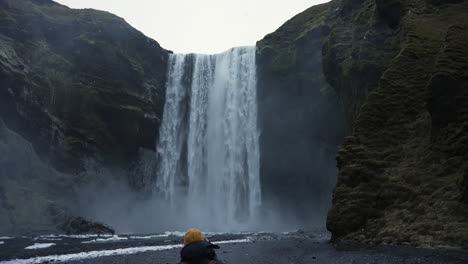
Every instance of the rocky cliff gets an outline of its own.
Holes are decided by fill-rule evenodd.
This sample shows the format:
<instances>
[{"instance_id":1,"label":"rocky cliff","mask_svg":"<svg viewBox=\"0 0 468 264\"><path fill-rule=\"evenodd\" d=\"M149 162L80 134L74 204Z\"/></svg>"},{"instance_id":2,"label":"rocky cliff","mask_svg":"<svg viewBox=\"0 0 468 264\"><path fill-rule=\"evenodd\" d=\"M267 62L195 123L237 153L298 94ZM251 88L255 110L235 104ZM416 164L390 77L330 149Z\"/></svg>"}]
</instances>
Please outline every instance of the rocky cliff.
<instances>
[{"instance_id":1,"label":"rocky cliff","mask_svg":"<svg viewBox=\"0 0 468 264\"><path fill-rule=\"evenodd\" d=\"M135 158L140 147L154 149L155 140L163 107L166 64L168 53L157 42L146 37L126 23L123 19L108 13L89 9L81 10L73 10L49 0L34 1L30 0L6 0L0 2L0 81L2 85L0 89L0 114L8 126L30 140L38 151L52 158L52 162L65 168L80 167L80 161L86 157L94 157L107 161L117 161L127 163Z\"/></svg>"},{"instance_id":2,"label":"rocky cliff","mask_svg":"<svg viewBox=\"0 0 468 264\"><path fill-rule=\"evenodd\" d=\"M349 13L341 17L324 52L325 56L336 57L329 61L335 66L333 79L342 82L330 81L351 103L345 105L348 113L353 114L353 131L338 151L337 157L339 174L332 207L328 217L328 227L336 238L350 239L372 243L383 243L431 246L457 246L468 247L468 204L466 199L467 137L466 123L468 119L466 112L468 100L466 90L467 86L468 40L467 30L468 20L468 2L461 1L361 1L360 5ZM351 80L362 75L350 77L344 69L377 61L371 57L362 57L367 52L353 52L353 47L343 47L339 39L347 34L341 28L346 25L353 24L366 12L369 16L368 31L359 33L355 28L348 29L353 37L368 45L374 32L380 32L379 28L384 27L389 34L383 41L390 43L389 48L370 50L376 58L386 58L382 73L372 86L359 86ZM334 47L341 46L346 54L355 55L348 58L330 55ZM363 100L349 100L345 93L355 94L362 89L365 96ZM360 107L357 111L353 111L353 102ZM398 50L394 54L392 46Z\"/></svg>"},{"instance_id":3,"label":"rocky cliff","mask_svg":"<svg viewBox=\"0 0 468 264\"><path fill-rule=\"evenodd\" d=\"M321 5L312 8L291 19L280 28L257 43L258 99L258 110L259 126L261 131L260 142L261 175L264 203L268 206L272 206L273 210L282 212L282 219L301 225L323 225L330 200L337 173L334 159L337 147L344 137L343 109L339 103L336 92L326 81L322 65L323 61L321 52L325 37L329 34L330 28L326 23L329 10L328 5Z\"/></svg>"},{"instance_id":4,"label":"rocky cliff","mask_svg":"<svg viewBox=\"0 0 468 264\"><path fill-rule=\"evenodd\" d=\"M49 0L1 0L0 5L0 111L1 128L0 145L2 171L0 175L0 233L49 232L58 228L64 218L57 220L57 215L65 212L64 204L70 204L76 189L83 180L86 160L93 159L101 166L111 166L127 169L136 161L143 149L154 150L164 103L167 59L169 52L161 48L157 42L148 38L118 17L108 13L89 9L79 10L70 9ZM136 188L140 188L144 183L136 176L127 180Z\"/></svg>"},{"instance_id":5,"label":"rocky cliff","mask_svg":"<svg viewBox=\"0 0 468 264\"><path fill-rule=\"evenodd\" d=\"M397 244L420 246L445 246L468 247L467 156L467 131L468 41L468 1L337 0L307 10L287 23L274 33L278 38L267 37L259 43L260 57L270 54L269 66L262 65L261 59L259 68L270 67L266 72L275 73L275 69L288 65L299 65L320 59L326 80L333 88L343 109L347 136L337 152L338 179L333 196L333 203L328 215L327 226L335 239L344 239L370 243ZM300 53L302 46L312 49L321 56ZM289 76L301 71L287 69ZM309 39L303 37L315 31L316 35ZM288 89L293 91L299 85L291 85ZM307 73L311 79L317 71Z\"/></svg>"}]
</instances>

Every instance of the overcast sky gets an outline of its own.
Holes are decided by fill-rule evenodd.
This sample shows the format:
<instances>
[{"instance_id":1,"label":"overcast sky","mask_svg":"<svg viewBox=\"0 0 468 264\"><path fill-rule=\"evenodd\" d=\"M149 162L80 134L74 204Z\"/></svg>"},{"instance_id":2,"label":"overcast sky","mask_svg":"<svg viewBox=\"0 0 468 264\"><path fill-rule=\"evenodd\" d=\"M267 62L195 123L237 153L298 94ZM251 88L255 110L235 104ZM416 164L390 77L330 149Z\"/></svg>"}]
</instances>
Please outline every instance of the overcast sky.
<instances>
[{"instance_id":1,"label":"overcast sky","mask_svg":"<svg viewBox=\"0 0 468 264\"><path fill-rule=\"evenodd\" d=\"M194 52L199 53L217 53L236 46L253 45L267 34L272 32L289 19L311 6L328 1L324 0L55 0L58 2L73 8L91 8L108 11L122 17L131 25L157 41L165 48L175 52L184 53Z\"/></svg>"}]
</instances>

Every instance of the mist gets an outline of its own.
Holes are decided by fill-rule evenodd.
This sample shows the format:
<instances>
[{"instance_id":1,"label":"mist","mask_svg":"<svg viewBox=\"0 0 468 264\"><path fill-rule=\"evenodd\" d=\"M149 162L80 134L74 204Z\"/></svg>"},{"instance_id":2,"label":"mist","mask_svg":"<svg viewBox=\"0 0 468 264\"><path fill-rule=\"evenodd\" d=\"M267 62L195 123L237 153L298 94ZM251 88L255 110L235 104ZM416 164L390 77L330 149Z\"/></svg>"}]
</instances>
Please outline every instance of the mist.
<instances>
[{"instance_id":1,"label":"mist","mask_svg":"<svg viewBox=\"0 0 468 264\"><path fill-rule=\"evenodd\" d=\"M167 200L156 193L148 193L144 195L139 191L130 187L127 178L131 173L119 169L89 168L86 174L87 177L97 177L103 179L80 185L76 203L67 205L75 214L107 225L120 234L151 234L169 231L182 231L192 228L198 228L207 232L279 232L294 231L300 229L319 229L324 230L324 212L307 211L306 206L302 206L303 211L298 211L297 207L291 206L292 203L276 203L268 201L264 201L258 213L255 217L245 222L241 222L235 225L210 224L211 216L191 205L189 201L185 204L180 204L175 208L169 204ZM306 197L301 201L295 203L309 203L309 208L314 208L314 204L310 204L310 199ZM325 197L325 203L317 202L327 210L329 197ZM220 216L225 212L219 212ZM118 179L108 180L115 177Z\"/></svg>"},{"instance_id":2,"label":"mist","mask_svg":"<svg viewBox=\"0 0 468 264\"><path fill-rule=\"evenodd\" d=\"M257 215L249 221L233 225L211 224L211 216L195 207L191 207L190 201L185 198L181 198L187 202L174 207L157 192L150 192L143 194L140 190L136 190L130 187L128 180L133 173L119 169L104 168L95 163L87 166L85 177L94 179L79 186L77 203L69 204L69 208L73 213L98 222L104 223L114 229L121 234L151 234L169 231L182 231L192 228L199 228L208 232L238 232L271 231L277 232L284 231L292 231L306 227L314 228L320 225L306 224L307 218L299 219L290 208L281 208L276 205L267 203L263 205ZM219 212L220 216L225 212Z\"/></svg>"}]
</instances>

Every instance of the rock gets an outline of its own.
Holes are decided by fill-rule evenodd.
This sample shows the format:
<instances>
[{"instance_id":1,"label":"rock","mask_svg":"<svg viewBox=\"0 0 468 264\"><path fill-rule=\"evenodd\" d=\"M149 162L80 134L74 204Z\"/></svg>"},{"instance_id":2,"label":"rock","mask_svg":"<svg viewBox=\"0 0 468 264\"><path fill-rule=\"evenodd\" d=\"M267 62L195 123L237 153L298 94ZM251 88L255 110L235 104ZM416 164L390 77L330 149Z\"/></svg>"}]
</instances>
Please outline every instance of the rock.
<instances>
[{"instance_id":1,"label":"rock","mask_svg":"<svg viewBox=\"0 0 468 264\"><path fill-rule=\"evenodd\" d=\"M115 232L113 229L103 224L87 220L81 217L70 217L60 228L68 235L91 234L114 234Z\"/></svg>"},{"instance_id":2,"label":"rock","mask_svg":"<svg viewBox=\"0 0 468 264\"><path fill-rule=\"evenodd\" d=\"M322 85L318 77L322 73L335 92L344 113L347 136L335 155L339 171L331 208L328 213L327 226L334 240L350 240L373 244L394 244L430 247L439 246L468 247L467 163L468 143L468 84L467 67L468 55L467 16L468 1L456 1L342 0L313 7L298 15L258 43L259 113L264 128L261 140L262 149L262 174L269 175L265 185L279 182L286 187L285 178L313 178L312 174L305 171L295 171L299 166L288 156L295 151L282 147L283 153L274 150L283 142L293 143L287 140L289 133L281 134L281 140L271 140L280 123L291 132L297 127L281 120L295 120L286 116L289 109L300 109L307 103L291 100L296 92L305 98L307 84ZM303 125L312 120L321 125L328 122L317 122L313 113L325 114L322 104L320 110L299 114L308 117L301 121ZM262 109L275 109L270 105L280 105L272 121ZM289 173L281 173L281 160L291 166ZM329 134L318 133L322 141L333 142ZM287 189L276 188L276 194L288 193ZM301 181L314 193L314 184L308 185ZM295 101L294 106L288 105L285 101ZM308 132L310 139L318 134ZM275 94L282 95L275 102ZM336 127L324 131L335 131ZM335 177L331 172L328 177Z\"/></svg>"},{"instance_id":3,"label":"rock","mask_svg":"<svg viewBox=\"0 0 468 264\"><path fill-rule=\"evenodd\" d=\"M425 1L376 1L374 7L367 5L357 8L340 22L331 27L331 32L324 49L324 64L325 74L343 102L348 122L353 128L351 134L340 147L337 156L339 168L338 181L334 191L333 203L328 215L327 227L332 233L333 238L371 243L400 244L429 247L439 246L468 247L468 208L464 198L463 175L466 167L468 139L466 127L468 116L466 112L468 101L466 72L468 57L468 39L466 27L466 14L460 10L466 10L468 3L452 3L438 7L430 6ZM379 16L387 25L375 23L373 19L363 20L357 25L352 21L372 10L377 10ZM371 64L376 69L370 77L365 72ZM358 29L361 24L367 24L365 31Z\"/></svg>"},{"instance_id":4,"label":"rock","mask_svg":"<svg viewBox=\"0 0 468 264\"><path fill-rule=\"evenodd\" d=\"M73 195L73 189L69 186L73 181L73 177L68 177L52 169L40 159L31 144L20 135L10 130L5 124L0 116L0 167L2 171L0 179L0 233L4 234L17 235L34 234L47 232L54 233L58 231L55 225L54 219L54 215L50 213L50 209L55 206L53 201L58 201L63 200L64 193L59 190L67 190L67 195Z\"/></svg>"},{"instance_id":5,"label":"rock","mask_svg":"<svg viewBox=\"0 0 468 264\"><path fill-rule=\"evenodd\" d=\"M109 13L90 9L74 10L50 0L1 0L0 5L0 140L0 164L3 172L0 178L0 232L7 233L32 234L46 232L57 232L64 219L57 220L56 213L67 209L67 204L73 203L79 185L85 181L86 162L92 158L102 167L111 166L119 170L125 170L134 165L141 152L154 152L164 105L167 59L170 52L126 23L123 19ZM137 177L128 172L128 180L136 190L149 181L146 177ZM84 229L96 230L105 229L91 223L84 222Z\"/></svg>"},{"instance_id":6,"label":"rock","mask_svg":"<svg viewBox=\"0 0 468 264\"><path fill-rule=\"evenodd\" d=\"M468 169L465 169L465 171L463 175L461 187L462 191L463 189L463 194L462 198L465 203L468 204Z\"/></svg>"},{"instance_id":7,"label":"rock","mask_svg":"<svg viewBox=\"0 0 468 264\"><path fill-rule=\"evenodd\" d=\"M427 0L428 3L435 5L439 5L455 3L459 3L463 1L464 0Z\"/></svg>"},{"instance_id":8,"label":"rock","mask_svg":"<svg viewBox=\"0 0 468 264\"><path fill-rule=\"evenodd\" d=\"M344 118L336 93L326 81L322 68L322 45L330 29L327 25L327 17L334 8L334 2L312 7L288 21L277 30L258 42L257 66L258 112L259 126L262 132L260 138L260 162L264 204L292 217L298 219L314 219L318 222L323 221L326 214L326 208L324 204L328 204L336 173L334 162L335 151L344 134ZM307 223L297 223L303 225Z\"/></svg>"},{"instance_id":9,"label":"rock","mask_svg":"<svg viewBox=\"0 0 468 264\"><path fill-rule=\"evenodd\" d=\"M403 5L400 0L376 0L376 5L377 11L379 15L389 26L393 28L397 27L400 21L400 19L404 11L403 10Z\"/></svg>"},{"instance_id":10,"label":"rock","mask_svg":"<svg viewBox=\"0 0 468 264\"><path fill-rule=\"evenodd\" d=\"M6 0L0 2L0 21L2 25L0 33L0 113L9 127L29 140L41 155L48 156L55 167L63 171L75 171L83 168L82 159L92 157L101 160L105 163L128 168L138 157L139 148L144 148L154 150L160 119L162 115L165 93L167 59L169 52L165 50L156 42L130 26L123 19L109 13L90 9L74 10L50 1Z\"/></svg>"}]
</instances>

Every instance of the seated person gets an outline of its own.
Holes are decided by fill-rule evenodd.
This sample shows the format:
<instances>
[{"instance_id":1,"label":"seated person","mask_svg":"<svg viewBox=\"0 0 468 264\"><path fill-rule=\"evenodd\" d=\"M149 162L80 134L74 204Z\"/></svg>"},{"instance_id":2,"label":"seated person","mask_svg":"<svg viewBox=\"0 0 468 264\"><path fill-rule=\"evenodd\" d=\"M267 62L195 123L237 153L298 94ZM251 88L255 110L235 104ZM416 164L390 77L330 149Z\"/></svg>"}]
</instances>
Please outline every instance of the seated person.
<instances>
[{"instance_id":1,"label":"seated person","mask_svg":"<svg viewBox=\"0 0 468 264\"><path fill-rule=\"evenodd\" d=\"M180 252L181 258L180 264L223 264L217 258L215 251L215 249L219 249L220 247L209 242L202 234L200 230L194 229L189 229L186 233L184 239L184 246Z\"/></svg>"}]
</instances>

